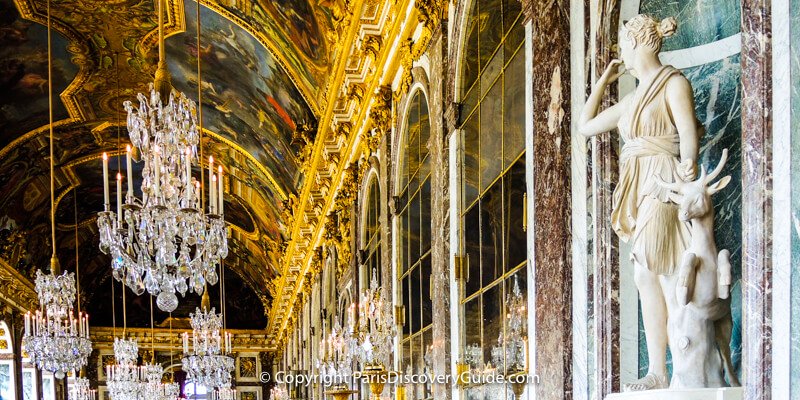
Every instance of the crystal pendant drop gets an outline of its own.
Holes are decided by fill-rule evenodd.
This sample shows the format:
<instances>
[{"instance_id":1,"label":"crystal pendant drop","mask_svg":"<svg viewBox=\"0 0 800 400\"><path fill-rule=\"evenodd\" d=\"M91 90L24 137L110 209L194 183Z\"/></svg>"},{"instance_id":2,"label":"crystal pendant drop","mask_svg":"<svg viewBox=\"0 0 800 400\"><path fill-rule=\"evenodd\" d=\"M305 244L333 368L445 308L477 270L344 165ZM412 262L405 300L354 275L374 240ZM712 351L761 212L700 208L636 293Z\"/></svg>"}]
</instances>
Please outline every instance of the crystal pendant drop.
<instances>
[{"instance_id":1,"label":"crystal pendant drop","mask_svg":"<svg viewBox=\"0 0 800 400\"><path fill-rule=\"evenodd\" d=\"M159 309L166 312L172 312L177 308L178 304L178 299L175 293L163 291L157 295L156 303Z\"/></svg>"}]
</instances>

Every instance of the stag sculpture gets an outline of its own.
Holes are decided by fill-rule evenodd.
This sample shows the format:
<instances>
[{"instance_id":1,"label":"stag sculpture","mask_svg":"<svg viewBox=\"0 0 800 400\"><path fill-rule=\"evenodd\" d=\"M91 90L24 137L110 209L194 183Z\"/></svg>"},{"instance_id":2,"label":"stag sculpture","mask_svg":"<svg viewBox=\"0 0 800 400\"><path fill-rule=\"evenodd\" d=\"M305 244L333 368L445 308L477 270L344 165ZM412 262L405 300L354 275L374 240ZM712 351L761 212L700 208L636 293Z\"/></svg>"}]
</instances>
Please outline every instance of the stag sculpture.
<instances>
[{"instance_id":1,"label":"stag sculpture","mask_svg":"<svg viewBox=\"0 0 800 400\"><path fill-rule=\"evenodd\" d=\"M727 148L722 153L721 161L710 174L703 167L698 179L688 182L676 178L674 183L667 183L661 179L657 179L659 185L669 190L669 199L679 206L678 218L690 224L691 240L677 271L676 293L668 321L668 333L673 362L673 372L670 388L702 388L727 386L725 379L727 374L729 386L740 386L733 370L730 353L730 342L732 327L729 293L732 279L731 274L730 252L726 250L717 251L714 233L714 213L712 195L726 187L730 181L730 175L713 182L721 172L727 159Z\"/></svg>"}]
</instances>

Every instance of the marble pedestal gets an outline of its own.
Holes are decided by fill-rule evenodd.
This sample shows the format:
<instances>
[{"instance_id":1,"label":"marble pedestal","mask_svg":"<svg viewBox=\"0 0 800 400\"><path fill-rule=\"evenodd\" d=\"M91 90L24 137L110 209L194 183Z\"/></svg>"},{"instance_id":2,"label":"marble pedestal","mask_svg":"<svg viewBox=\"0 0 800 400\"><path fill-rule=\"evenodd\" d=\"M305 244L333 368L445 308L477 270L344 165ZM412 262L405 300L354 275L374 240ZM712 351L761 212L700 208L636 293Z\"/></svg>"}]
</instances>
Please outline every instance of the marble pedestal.
<instances>
[{"instance_id":1,"label":"marble pedestal","mask_svg":"<svg viewBox=\"0 0 800 400\"><path fill-rule=\"evenodd\" d=\"M690 389L666 389L637 392L617 393L606 396L605 400L742 400L743 396L743 390L740 386L733 388Z\"/></svg>"}]
</instances>

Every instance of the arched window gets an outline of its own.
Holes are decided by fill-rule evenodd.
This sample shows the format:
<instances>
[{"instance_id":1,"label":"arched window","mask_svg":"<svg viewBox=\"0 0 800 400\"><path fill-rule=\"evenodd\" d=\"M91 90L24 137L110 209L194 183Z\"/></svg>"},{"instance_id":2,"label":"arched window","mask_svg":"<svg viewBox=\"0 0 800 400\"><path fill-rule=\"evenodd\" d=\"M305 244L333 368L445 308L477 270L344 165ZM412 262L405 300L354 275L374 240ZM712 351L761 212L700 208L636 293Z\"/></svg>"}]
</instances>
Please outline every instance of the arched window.
<instances>
[{"instance_id":1,"label":"arched window","mask_svg":"<svg viewBox=\"0 0 800 400\"><path fill-rule=\"evenodd\" d=\"M474 369L483 370L488 364L502 374L512 365L508 360L511 348L503 338L508 336L506 301L513 292L514 282L518 282L522 295L526 295L526 238L524 223L524 199L526 190L525 165L525 70L524 31L519 0L473 0L466 21L461 65L462 137L462 179L460 212L462 254L467 273L461 290L463 359ZM468 397L483 398L483 393L498 389L478 386L469 389Z\"/></svg>"},{"instance_id":2,"label":"arched window","mask_svg":"<svg viewBox=\"0 0 800 400\"><path fill-rule=\"evenodd\" d=\"M425 367L425 352L432 342L432 304L430 291L431 261L431 199L430 172L428 152L428 141L430 134L430 122L427 102L421 90L416 90L408 103L406 121L403 131L404 141L401 153L402 157L398 189L398 202L397 206L400 231L398 252L401 301L405 309L405 319L401 339L401 371L408 373L422 373ZM413 398L421 399L430 397L430 387L419 385Z\"/></svg>"},{"instance_id":3,"label":"arched window","mask_svg":"<svg viewBox=\"0 0 800 400\"><path fill-rule=\"evenodd\" d=\"M363 287L369 287L373 272L378 278L378 284L381 284L380 277L382 276L381 263L381 237L380 214L380 194L378 185L377 176L373 174L369 180L366 199L365 200L365 222L362 249L365 257L363 261L364 269L363 273L365 278Z\"/></svg>"},{"instance_id":4,"label":"arched window","mask_svg":"<svg viewBox=\"0 0 800 400\"><path fill-rule=\"evenodd\" d=\"M13 348L12 338L8 327L5 321L0 321L0 398L5 399L11 399L15 397L14 371Z\"/></svg>"}]
</instances>

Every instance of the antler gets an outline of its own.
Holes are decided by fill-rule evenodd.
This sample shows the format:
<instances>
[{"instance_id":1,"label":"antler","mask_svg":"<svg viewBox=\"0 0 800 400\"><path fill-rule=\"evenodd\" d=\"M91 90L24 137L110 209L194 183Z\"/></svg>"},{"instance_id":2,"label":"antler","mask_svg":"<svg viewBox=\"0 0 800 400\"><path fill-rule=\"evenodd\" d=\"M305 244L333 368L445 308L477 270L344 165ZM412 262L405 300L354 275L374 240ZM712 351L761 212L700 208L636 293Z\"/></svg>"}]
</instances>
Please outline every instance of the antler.
<instances>
[{"instance_id":1,"label":"antler","mask_svg":"<svg viewBox=\"0 0 800 400\"><path fill-rule=\"evenodd\" d=\"M703 181L706 185L707 184L714 180L722 171L725 164L727 160L728 154L728 148L723 149L720 161L716 167L711 173L707 175ZM703 169L703 175L705 175L705 169Z\"/></svg>"},{"instance_id":2,"label":"antler","mask_svg":"<svg viewBox=\"0 0 800 400\"><path fill-rule=\"evenodd\" d=\"M663 180L663 178L659 175L654 176L656 183L664 188L676 193L679 193L682 185L682 182L675 173L675 181L670 183Z\"/></svg>"}]
</instances>

